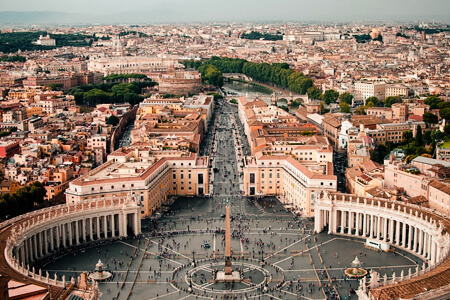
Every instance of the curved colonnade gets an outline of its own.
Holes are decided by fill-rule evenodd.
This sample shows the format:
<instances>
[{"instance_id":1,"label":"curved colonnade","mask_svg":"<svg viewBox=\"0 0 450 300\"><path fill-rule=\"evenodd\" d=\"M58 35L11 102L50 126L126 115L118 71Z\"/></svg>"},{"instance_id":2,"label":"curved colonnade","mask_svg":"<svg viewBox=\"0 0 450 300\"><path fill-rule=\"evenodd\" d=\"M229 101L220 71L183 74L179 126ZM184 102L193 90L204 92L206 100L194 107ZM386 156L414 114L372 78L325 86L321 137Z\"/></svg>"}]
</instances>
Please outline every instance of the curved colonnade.
<instances>
[{"instance_id":1,"label":"curved colonnade","mask_svg":"<svg viewBox=\"0 0 450 300\"><path fill-rule=\"evenodd\" d=\"M395 273L388 279L386 275L382 280L376 272L372 270L370 282L366 283L366 277L361 281L359 293L361 299L404 299L420 294L426 293L429 300L438 295L440 290L444 289L450 285L450 260L449 256L450 246L450 220L447 216L437 213L430 209L387 199L359 197L355 195L325 192L315 205L315 232L320 232L326 229L329 234L338 234L376 241L388 244L395 248L401 249L421 258L425 261L421 270L418 266L413 274L410 270L408 275Z\"/></svg>"},{"instance_id":2,"label":"curved colonnade","mask_svg":"<svg viewBox=\"0 0 450 300\"><path fill-rule=\"evenodd\" d=\"M35 270L32 266L34 262L56 253L58 249L114 238L124 237L130 234L141 234L140 209L139 204L134 199L124 198L101 198L87 201L80 203L59 205L35 211L12 219L0 224L1 228L6 229L9 225L10 234L6 241L6 246L4 252L4 257L10 268L26 277L46 285L53 285L62 288L66 287L66 279L64 275L60 281L55 273L54 278L49 278L48 271L44 276L40 270Z\"/></svg>"}]
</instances>

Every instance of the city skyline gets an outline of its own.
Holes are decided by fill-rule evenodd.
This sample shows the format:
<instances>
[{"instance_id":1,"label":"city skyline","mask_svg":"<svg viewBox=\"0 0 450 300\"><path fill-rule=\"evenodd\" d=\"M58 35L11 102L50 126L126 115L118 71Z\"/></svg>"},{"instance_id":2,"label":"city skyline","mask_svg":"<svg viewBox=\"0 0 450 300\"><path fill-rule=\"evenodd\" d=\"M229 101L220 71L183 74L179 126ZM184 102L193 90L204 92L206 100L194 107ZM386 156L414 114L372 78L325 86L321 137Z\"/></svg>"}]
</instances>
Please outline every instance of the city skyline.
<instances>
[{"instance_id":1,"label":"city skyline","mask_svg":"<svg viewBox=\"0 0 450 300\"><path fill-rule=\"evenodd\" d=\"M11 20L9 23L20 23L20 18L24 18L24 23L33 23L33 16L38 15L52 23L97 23L151 23L170 22L251 21L255 22L268 21L289 21L300 22L323 21L338 22L363 21L448 21L448 13L450 9L450 2L442 0L437 0L426 2L417 0L409 1L401 0L364 2L352 0L337 1L325 0L320 2L283 0L275 2L266 0L259 1L251 0L243 2L232 0L226 2L197 0L185 1L178 0L162 1L152 1L130 0L125 7L121 2L114 0L110 1L98 0L92 1L82 0L75 2L68 7L67 3L53 0L45 0L37 2L28 0L20 0L13 2L3 3L0 13L7 19L2 22L8 24L8 16ZM35 23L43 23L38 18Z\"/></svg>"}]
</instances>

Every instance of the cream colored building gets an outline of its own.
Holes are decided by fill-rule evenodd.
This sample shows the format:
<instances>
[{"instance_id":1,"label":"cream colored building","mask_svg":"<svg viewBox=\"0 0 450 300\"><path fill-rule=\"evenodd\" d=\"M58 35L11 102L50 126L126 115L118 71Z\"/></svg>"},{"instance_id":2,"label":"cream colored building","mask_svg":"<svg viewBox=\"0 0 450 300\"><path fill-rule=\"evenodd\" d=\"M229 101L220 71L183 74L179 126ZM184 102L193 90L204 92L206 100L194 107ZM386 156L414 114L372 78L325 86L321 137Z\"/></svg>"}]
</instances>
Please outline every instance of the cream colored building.
<instances>
[{"instance_id":1,"label":"cream colored building","mask_svg":"<svg viewBox=\"0 0 450 300\"><path fill-rule=\"evenodd\" d=\"M380 100L384 100L385 98L385 90L386 84L383 82L356 82L355 85L355 90L356 94L361 96L364 101L364 103L366 99L370 97L376 97Z\"/></svg>"},{"instance_id":2,"label":"cream colored building","mask_svg":"<svg viewBox=\"0 0 450 300\"><path fill-rule=\"evenodd\" d=\"M66 202L71 203L82 202L91 199L105 197L121 197L132 195L138 199L141 204L141 217L151 216L162 204L168 203L170 196L196 196L209 195L209 178L208 157L199 157L193 153L189 156L181 157L171 157L159 159L152 156L147 148L141 149L137 148L122 148L108 156L108 161L104 164L85 175L71 182L66 192Z\"/></svg>"},{"instance_id":3,"label":"cream colored building","mask_svg":"<svg viewBox=\"0 0 450 300\"><path fill-rule=\"evenodd\" d=\"M325 163L322 168L312 169L308 168L291 156L255 156L246 158L244 169L244 195L260 197L267 195L278 195L282 203L305 216L314 216L314 206L321 192L325 190L336 191L337 187L337 177L333 173L333 167L332 163Z\"/></svg>"},{"instance_id":4,"label":"cream colored building","mask_svg":"<svg viewBox=\"0 0 450 300\"><path fill-rule=\"evenodd\" d=\"M90 60L88 64L88 70L90 71L103 73L106 76L112 74L124 74L135 73L146 74L154 72L164 72L174 67L182 67L178 64L178 60L173 58L148 57L142 56L121 56L117 57L103 57L96 59Z\"/></svg>"},{"instance_id":5,"label":"cream colored building","mask_svg":"<svg viewBox=\"0 0 450 300\"><path fill-rule=\"evenodd\" d=\"M401 84L387 84L385 90L385 97L396 96L404 97L408 97L409 95L409 88Z\"/></svg>"},{"instance_id":6,"label":"cream colored building","mask_svg":"<svg viewBox=\"0 0 450 300\"><path fill-rule=\"evenodd\" d=\"M447 183L436 181L432 181L429 185L428 197L429 207L445 215L450 216L450 185Z\"/></svg>"}]
</instances>

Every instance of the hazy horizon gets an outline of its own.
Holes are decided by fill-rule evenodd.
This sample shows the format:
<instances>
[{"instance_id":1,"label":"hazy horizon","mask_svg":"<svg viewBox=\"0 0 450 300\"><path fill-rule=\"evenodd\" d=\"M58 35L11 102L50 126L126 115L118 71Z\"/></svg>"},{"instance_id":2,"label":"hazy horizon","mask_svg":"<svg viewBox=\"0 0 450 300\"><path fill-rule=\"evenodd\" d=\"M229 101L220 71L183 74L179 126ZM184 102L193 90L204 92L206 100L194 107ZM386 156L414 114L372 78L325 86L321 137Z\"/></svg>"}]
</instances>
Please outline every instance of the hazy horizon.
<instances>
[{"instance_id":1,"label":"hazy horizon","mask_svg":"<svg viewBox=\"0 0 450 300\"><path fill-rule=\"evenodd\" d=\"M423 20L450 21L450 0L431 0L427 2L422 0L380 0L368 2L359 0L323 0L319 1L305 0L247 0L243 1L233 0L224 1L208 0L130 0L125 2L117 0L80 0L70 3L58 0L17 0L3 3L0 12L46 12L67 13L74 17L67 22L73 22L78 15L81 22L126 22L130 21L138 23L147 22L195 22L226 21L292 21L296 22L311 21L413 21Z\"/></svg>"}]
</instances>

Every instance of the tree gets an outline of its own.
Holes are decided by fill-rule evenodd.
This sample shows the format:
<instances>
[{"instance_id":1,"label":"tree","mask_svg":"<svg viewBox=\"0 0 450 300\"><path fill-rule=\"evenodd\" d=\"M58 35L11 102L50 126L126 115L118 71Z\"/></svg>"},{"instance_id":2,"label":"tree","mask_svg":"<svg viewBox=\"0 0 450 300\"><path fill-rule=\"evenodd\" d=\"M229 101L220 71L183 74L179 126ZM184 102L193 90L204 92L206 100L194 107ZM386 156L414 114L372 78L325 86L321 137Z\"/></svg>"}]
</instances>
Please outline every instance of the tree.
<instances>
[{"instance_id":1,"label":"tree","mask_svg":"<svg viewBox=\"0 0 450 300\"><path fill-rule=\"evenodd\" d=\"M119 123L119 119L116 116L112 115L111 115L106 122L106 124L112 124L110 125L115 126Z\"/></svg>"},{"instance_id":2,"label":"tree","mask_svg":"<svg viewBox=\"0 0 450 300\"><path fill-rule=\"evenodd\" d=\"M345 102L341 102L340 104L339 102L340 111L343 113L350 113L350 104L349 104Z\"/></svg>"},{"instance_id":3,"label":"tree","mask_svg":"<svg viewBox=\"0 0 450 300\"><path fill-rule=\"evenodd\" d=\"M429 126L429 124L437 124L438 122L438 118L435 114L428 112L427 112L423 114L423 121L427 124L425 125Z\"/></svg>"},{"instance_id":4,"label":"tree","mask_svg":"<svg viewBox=\"0 0 450 300\"><path fill-rule=\"evenodd\" d=\"M428 130L424 132L423 135L423 142L428 145L429 144L432 142L431 136L431 132L432 131Z\"/></svg>"},{"instance_id":5,"label":"tree","mask_svg":"<svg viewBox=\"0 0 450 300\"><path fill-rule=\"evenodd\" d=\"M361 107L356 108L355 113L358 115L365 115L367 114L366 112L366 108L368 107L364 106L359 106Z\"/></svg>"},{"instance_id":6,"label":"tree","mask_svg":"<svg viewBox=\"0 0 450 300\"><path fill-rule=\"evenodd\" d=\"M450 139L450 124L446 124L448 125L445 125L444 130L444 132L448 139L449 137Z\"/></svg>"},{"instance_id":7,"label":"tree","mask_svg":"<svg viewBox=\"0 0 450 300\"><path fill-rule=\"evenodd\" d=\"M386 107L390 107L395 103L401 103L403 102L400 96L390 96L386 98L384 102L384 106Z\"/></svg>"},{"instance_id":8,"label":"tree","mask_svg":"<svg viewBox=\"0 0 450 300\"><path fill-rule=\"evenodd\" d=\"M313 100L317 99L321 99L322 98L322 94L320 90L317 87L313 86L309 88L308 87L307 93L309 98Z\"/></svg>"},{"instance_id":9,"label":"tree","mask_svg":"<svg viewBox=\"0 0 450 300\"><path fill-rule=\"evenodd\" d=\"M402 137L403 141L407 142L408 144L409 142L413 137L413 135L412 131L408 130L407 130L403 132Z\"/></svg>"},{"instance_id":10,"label":"tree","mask_svg":"<svg viewBox=\"0 0 450 300\"><path fill-rule=\"evenodd\" d=\"M339 97L339 92L336 91L332 89L328 90L327 89L323 95L323 99L327 105L331 104L332 103L336 103Z\"/></svg>"},{"instance_id":11,"label":"tree","mask_svg":"<svg viewBox=\"0 0 450 300\"><path fill-rule=\"evenodd\" d=\"M382 106L383 106L383 102L379 101L379 99L377 97L373 96L372 97L368 97L366 100L366 103L368 107L375 107ZM369 103L372 103L372 105L370 106Z\"/></svg>"},{"instance_id":12,"label":"tree","mask_svg":"<svg viewBox=\"0 0 450 300\"><path fill-rule=\"evenodd\" d=\"M444 139L445 135L440 130L436 130L431 133L431 139L435 141L439 141Z\"/></svg>"},{"instance_id":13,"label":"tree","mask_svg":"<svg viewBox=\"0 0 450 300\"><path fill-rule=\"evenodd\" d=\"M423 146L422 129L420 125L418 125L416 135L416 144L419 146Z\"/></svg>"},{"instance_id":14,"label":"tree","mask_svg":"<svg viewBox=\"0 0 450 300\"><path fill-rule=\"evenodd\" d=\"M429 95L424 102L426 104L430 106L430 109L437 109L440 102L444 101L437 96L435 95Z\"/></svg>"},{"instance_id":15,"label":"tree","mask_svg":"<svg viewBox=\"0 0 450 300\"><path fill-rule=\"evenodd\" d=\"M350 105L352 104L352 101L354 97L353 95L347 92L343 92L345 93L340 94L339 98L340 102L344 102Z\"/></svg>"},{"instance_id":16,"label":"tree","mask_svg":"<svg viewBox=\"0 0 450 300\"><path fill-rule=\"evenodd\" d=\"M450 119L450 107L446 108L444 108L439 111L440 116L448 122Z\"/></svg>"}]
</instances>

